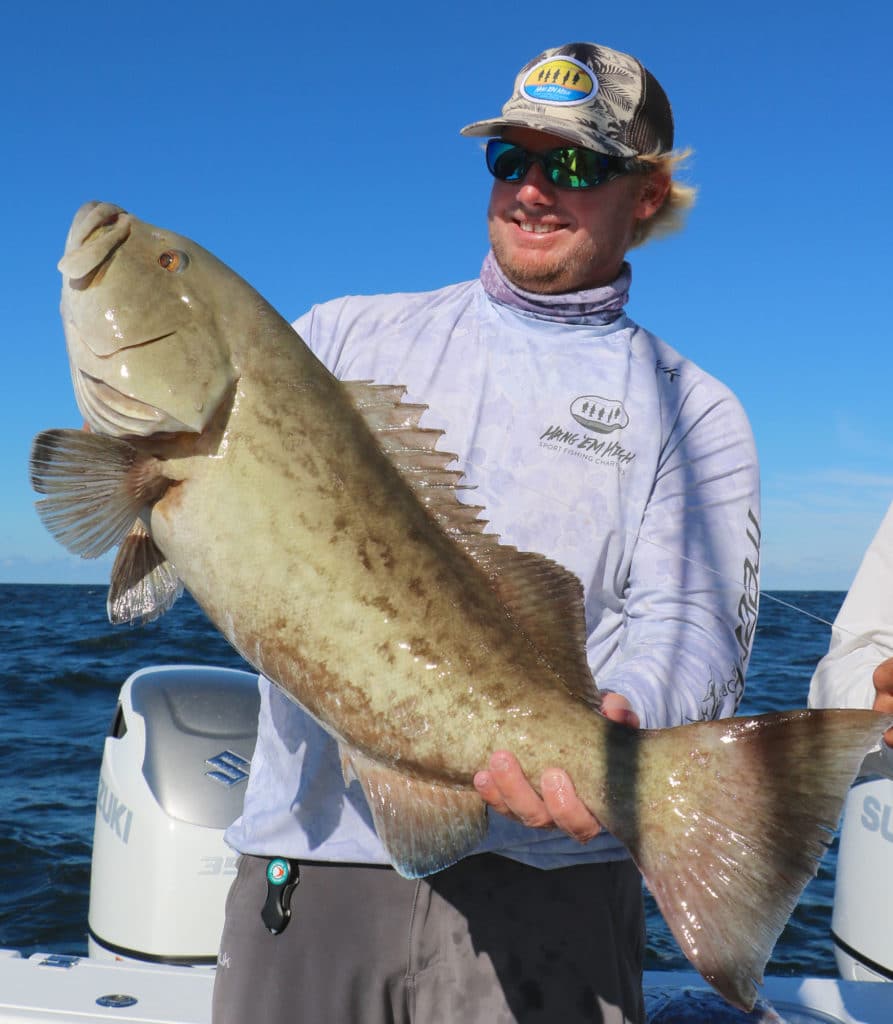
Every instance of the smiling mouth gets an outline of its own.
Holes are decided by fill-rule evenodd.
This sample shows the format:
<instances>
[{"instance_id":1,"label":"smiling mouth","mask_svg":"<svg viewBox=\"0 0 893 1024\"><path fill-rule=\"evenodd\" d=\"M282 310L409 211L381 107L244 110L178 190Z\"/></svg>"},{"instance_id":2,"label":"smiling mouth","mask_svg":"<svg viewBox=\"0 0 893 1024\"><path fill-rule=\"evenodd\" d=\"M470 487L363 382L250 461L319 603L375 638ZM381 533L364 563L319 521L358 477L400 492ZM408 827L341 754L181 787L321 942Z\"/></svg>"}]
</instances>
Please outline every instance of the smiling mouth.
<instances>
[{"instance_id":1,"label":"smiling mouth","mask_svg":"<svg viewBox=\"0 0 893 1024\"><path fill-rule=\"evenodd\" d=\"M519 228L525 233L542 234L553 233L561 229L561 225L550 223L523 221L516 221Z\"/></svg>"}]
</instances>

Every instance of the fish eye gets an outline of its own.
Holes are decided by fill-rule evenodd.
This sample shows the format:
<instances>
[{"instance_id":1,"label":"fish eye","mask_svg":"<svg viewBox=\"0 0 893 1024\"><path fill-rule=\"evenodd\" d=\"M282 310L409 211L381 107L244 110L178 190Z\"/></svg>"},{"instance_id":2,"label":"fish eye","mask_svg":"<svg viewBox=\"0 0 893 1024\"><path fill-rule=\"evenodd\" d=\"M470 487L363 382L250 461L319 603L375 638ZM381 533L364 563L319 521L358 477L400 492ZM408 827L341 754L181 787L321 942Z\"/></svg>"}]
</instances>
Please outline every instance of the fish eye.
<instances>
[{"instance_id":1,"label":"fish eye","mask_svg":"<svg viewBox=\"0 0 893 1024\"><path fill-rule=\"evenodd\" d=\"M164 269L172 273L181 273L185 270L189 263L189 258L187 254L181 250L171 249L160 254L157 263Z\"/></svg>"}]
</instances>

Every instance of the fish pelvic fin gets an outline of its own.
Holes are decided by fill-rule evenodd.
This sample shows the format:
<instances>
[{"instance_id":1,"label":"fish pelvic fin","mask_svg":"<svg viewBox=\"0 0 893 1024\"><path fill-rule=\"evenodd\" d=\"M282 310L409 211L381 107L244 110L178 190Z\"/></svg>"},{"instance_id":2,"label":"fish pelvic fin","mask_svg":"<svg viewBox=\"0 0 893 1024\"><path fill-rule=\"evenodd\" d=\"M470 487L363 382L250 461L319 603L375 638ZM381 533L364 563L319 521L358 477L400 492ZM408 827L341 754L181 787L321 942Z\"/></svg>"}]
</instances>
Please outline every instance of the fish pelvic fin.
<instances>
[{"instance_id":1,"label":"fish pelvic fin","mask_svg":"<svg viewBox=\"0 0 893 1024\"><path fill-rule=\"evenodd\" d=\"M36 502L37 511L50 533L71 552L85 558L96 558L124 540L144 506L159 497L169 483L158 471L154 460L148 460L126 441L74 429L46 430L37 435L32 444L30 463L31 482L35 491L46 496Z\"/></svg>"},{"instance_id":2,"label":"fish pelvic fin","mask_svg":"<svg viewBox=\"0 0 893 1024\"><path fill-rule=\"evenodd\" d=\"M486 806L474 790L452 788L418 779L373 761L356 751L343 751L342 768L347 779L346 761L361 784L373 817L376 830L397 872L407 878L419 878L448 867L477 846L487 832Z\"/></svg>"},{"instance_id":3,"label":"fish pelvic fin","mask_svg":"<svg viewBox=\"0 0 893 1024\"><path fill-rule=\"evenodd\" d=\"M704 978L731 1003L747 1012L753 1007L766 963L807 882L814 876L836 828L845 798L866 753L877 743L893 717L862 710L795 711L722 720L639 734L641 745L631 773L638 781L617 779L637 805L605 826L626 843L683 952Z\"/></svg>"},{"instance_id":4,"label":"fish pelvic fin","mask_svg":"<svg viewBox=\"0 0 893 1024\"><path fill-rule=\"evenodd\" d=\"M522 632L547 664L573 694L592 707L600 707L600 697L586 659L586 634L582 586L575 574L542 555L500 544L497 535L485 533L486 521L480 517L484 507L460 501L459 491L471 489L461 483L463 472L448 467L458 456L436 449L443 431L422 428L419 421L427 406L404 402L405 387L354 381L342 385L389 458L429 514L481 569Z\"/></svg>"},{"instance_id":5,"label":"fish pelvic fin","mask_svg":"<svg viewBox=\"0 0 893 1024\"><path fill-rule=\"evenodd\" d=\"M112 570L110 587L107 599L107 615L112 624L131 623L147 624L163 615L183 593L183 584L172 565L161 552L141 521L137 520L119 548Z\"/></svg>"}]
</instances>

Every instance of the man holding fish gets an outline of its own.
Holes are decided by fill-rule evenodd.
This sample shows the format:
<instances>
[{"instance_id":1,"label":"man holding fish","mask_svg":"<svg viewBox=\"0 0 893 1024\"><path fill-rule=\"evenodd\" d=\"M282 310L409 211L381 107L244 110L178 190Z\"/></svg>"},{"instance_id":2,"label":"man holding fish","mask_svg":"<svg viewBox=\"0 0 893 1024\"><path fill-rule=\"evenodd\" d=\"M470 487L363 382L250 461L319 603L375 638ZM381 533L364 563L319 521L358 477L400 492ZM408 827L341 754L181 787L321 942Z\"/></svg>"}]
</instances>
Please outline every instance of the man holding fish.
<instances>
[{"instance_id":1,"label":"man holding fish","mask_svg":"<svg viewBox=\"0 0 893 1024\"><path fill-rule=\"evenodd\" d=\"M626 316L630 247L677 228L694 192L672 178L677 162L671 106L656 79L633 57L586 42L542 52L521 70L501 116L467 126L462 134L486 138L486 164L494 179L488 214L491 248L478 279L428 294L347 298L313 308L293 326L337 378L407 386L409 401L427 404L422 426L441 430L490 526L503 544L543 554L576 573L584 586L587 660L601 691L601 713L629 727L659 728L731 715L740 701L756 616L759 556L758 464L746 415L730 391ZM243 814L227 835L242 858L228 904L214 999L214 1024L265 1022L435 1022L562 1021L641 1022L644 921L640 876L625 850L580 800L563 763L528 781L511 750L496 749L473 783L491 809L488 833L471 856L417 881L394 872L358 781L345 788L336 740L263 678L259 737ZM419 641L416 655L437 662Z\"/></svg>"},{"instance_id":2,"label":"man holding fish","mask_svg":"<svg viewBox=\"0 0 893 1024\"><path fill-rule=\"evenodd\" d=\"M315 307L292 327L249 283L197 242L104 201L85 202L72 219L62 258L62 315L75 395L88 429L47 429L35 436L29 465L43 523L72 553L93 558L117 546L106 607L112 623L149 622L168 611L185 586L225 637L261 673L258 736L242 815L227 836L242 856L228 902L214 995L215 1024L250 1021L642 1021L643 878L688 960L730 1003L750 1010L772 948L822 856L858 767L893 717L873 710L797 710L729 719L741 696L756 618L759 547L757 466L748 422L734 394L623 313L632 274L624 253L677 218L688 197L674 178L672 113L659 85L634 57L580 42L542 53L521 71L501 117L467 126L466 134L487 136L487 166L495 178L489 210L491 248L478 279L422 294L346 298Z\"/></svg>"}]
</instances>

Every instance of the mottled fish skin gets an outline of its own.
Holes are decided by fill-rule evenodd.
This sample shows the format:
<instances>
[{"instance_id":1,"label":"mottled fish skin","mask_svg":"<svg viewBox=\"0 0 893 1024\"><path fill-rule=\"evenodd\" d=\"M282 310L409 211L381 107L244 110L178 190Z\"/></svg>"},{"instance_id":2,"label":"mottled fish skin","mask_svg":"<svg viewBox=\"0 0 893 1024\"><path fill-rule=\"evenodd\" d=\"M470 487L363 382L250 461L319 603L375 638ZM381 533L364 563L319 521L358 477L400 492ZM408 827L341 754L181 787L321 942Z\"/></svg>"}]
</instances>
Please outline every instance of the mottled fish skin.
<instances>
[{"instance_id":1,"label":"mottled fish skin","mask_svg":"<svg viewBox=\"0 0 893 1024\"><path fill-rule=\"evenodd\" d=\"M868 712L794 712L653 731L633 731L598 714L598 695L586 665L581 584L570 573L541 556L503 547L486 534L477 510L459 501L450 458L435 447L439 434L419 427L422 408L401 404L399 387L339 382L318 361L284 320L238 275L191 240L144 223L112 204L90 203L76 214L62 260L62 313L78 404L91 431L45 431L35 439L30 469L45 524L69 549L89 558L119 543L108 604L112 621L149 620L166 611L184 584L236 649L313 715L341 744L346 769L362 782L381 837L399 871L411 877L439 870L476 846L487 825L472 779L496 748L514 751L531 780L553 765L567 767L583 800L632 853L684 952L707 980L732 1003L749 1010L771 949L823 852L861 760L893 719Z\"/></svg>"},{"instance_id":2,"label":"mottled fish skin","mask_svg":"<svg viewBox=\"0 0 893 1024\"><path fill-rule=\"evenodd\" d=\"M240 653L290 691L307 710L359 751L428 779L468 786L481 764L481 732L487 749L499 738L521 754L542 750L542 740L530 741L530 719L557 714L567 739L538 754L545 766L607 724L601 717L585 714L531 645L519 642L519 630L475 563L434 523L387 456L342 387L299 340L290 326L229 270L212 291L230 311L217 312L204 338L213 339L218 322L227 322L228 363L215 360L224 346L212 344L216 377L233 385L225 410L205 404L201 438L177 433L148 445L153 454L163 452L165 477L177 483L150 509L149 532L193 594ZM167 346L148 344L137 300L121 301L148 272L165 284L165 271L155 268L160 251L189 252L189 274L208 263L219 274L224 266L189 241L130 219L130 236L109 264L100 289L66 294L71 360L79 372L94 349L90 327L108 321L111 308L123 342L118 350L129 386L176 377L180 390L190 391L197 374L170 373ZM206 293L185 274L175 279L174 325L183 294L194 307ZM181 345L180 329L161 322L150 331ZM185 418L174 393L162 412ZM143 289L156 311L162 308L155 286ZM115 371L103 383L117 387L122 377ZM102 426L81 409L96 432Z\"/></svg>"}]
</instances>

